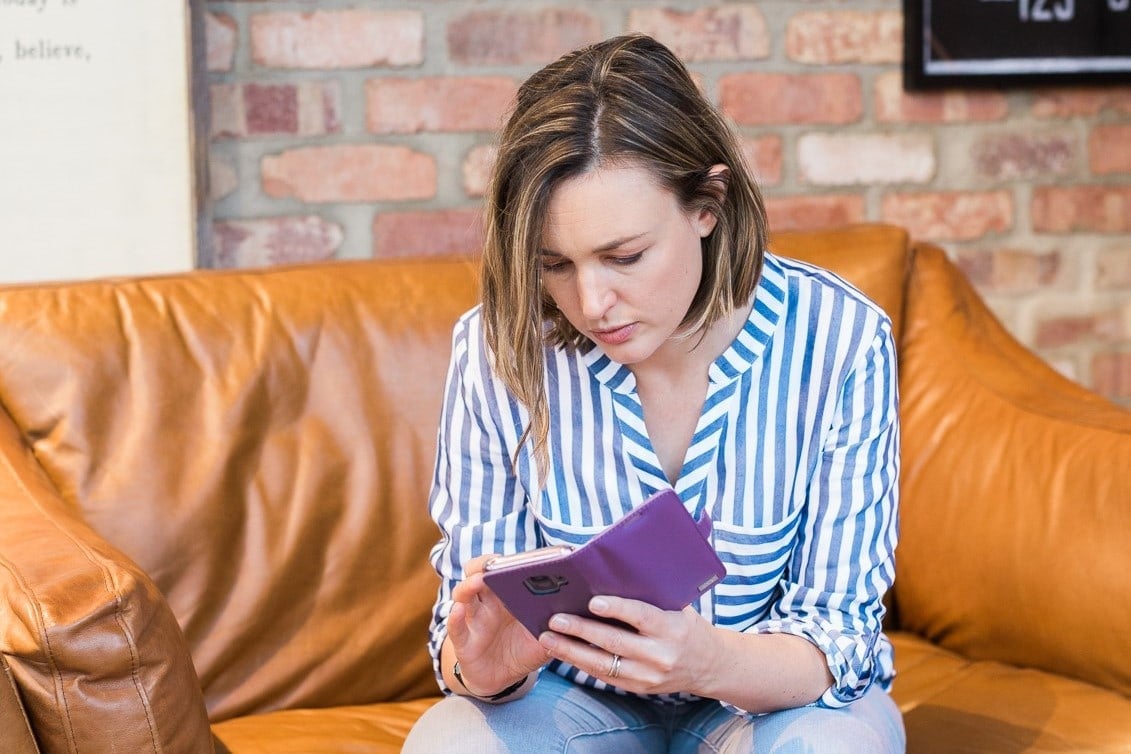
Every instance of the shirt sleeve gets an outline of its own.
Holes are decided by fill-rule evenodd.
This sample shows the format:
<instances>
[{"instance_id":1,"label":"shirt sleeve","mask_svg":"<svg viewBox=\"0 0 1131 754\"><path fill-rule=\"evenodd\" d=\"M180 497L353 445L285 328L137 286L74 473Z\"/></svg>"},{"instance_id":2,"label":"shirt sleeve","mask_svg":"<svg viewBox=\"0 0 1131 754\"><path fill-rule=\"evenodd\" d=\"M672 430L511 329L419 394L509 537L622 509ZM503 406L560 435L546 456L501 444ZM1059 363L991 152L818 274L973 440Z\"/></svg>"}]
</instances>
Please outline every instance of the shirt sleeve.
<instances>
[{"instance_id":1,"label":"shirt sleeve","mask_svg":"<svg viewBox=\"0 0 1131 754\"><path fill-rule=\"evenodd\" d=\"M451 591L463 577L463 563L485 553L509 554L538 546L533 517L527 512L525 491L512 470L512 455L526 418L515 400L491 372L476 317L469 315L456 324L437 439L437 453L429 503L430 514L442 534L429 557L441 580L429 630L429 647L438 684L443 692L451 693L442 678L439 653L447 634L446 621L452 605Z\"/></svg>"},{"instance_id":2,"label":"shirt sleeve","mask_svg":"<svg viewBox=\"0 0 1131 754\"><path fill-rule=\"evenodd\" d=\"M889 322L885 318L877 335L856 361L841 388L833 422L823 442L817 469L810 483L796 546L780 585L781 593L766 618L747 629L756 633L787 633L808 639L824 653L834 683L813 705L831 708L842 707L861 697L878 677L888 678L890 668L880 668L884 595L894 580L894 555L898 526L899 430L895 347Z\"/></svg>"}]
</instances>

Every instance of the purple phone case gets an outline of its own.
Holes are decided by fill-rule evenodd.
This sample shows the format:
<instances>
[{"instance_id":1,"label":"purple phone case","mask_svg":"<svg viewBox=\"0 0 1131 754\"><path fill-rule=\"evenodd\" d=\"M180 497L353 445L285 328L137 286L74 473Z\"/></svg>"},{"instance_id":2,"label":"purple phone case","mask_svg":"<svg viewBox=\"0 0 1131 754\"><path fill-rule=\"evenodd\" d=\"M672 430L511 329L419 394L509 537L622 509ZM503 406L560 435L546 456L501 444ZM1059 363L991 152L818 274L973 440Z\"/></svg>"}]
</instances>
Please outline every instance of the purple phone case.
<instances>
[{"instance_id":1,"label":"purple phone case","mask_svg":"<svg viewBox=\"0 0 1131 754\"><path fill-rule=\"evenodd\" d=\"M640 506L576 550L552 560L513 566L483 574L486 583L500 598L513 615L535 636L546 630L551 616L559 612L594 617L587 608L590 597L600 594L618 596L644 601L665 610L680 610L725 577L725 568L710 543L711 521L704 512L696 523L673 490L667 489L652 495Z\"/></svg>"}]
</instances>

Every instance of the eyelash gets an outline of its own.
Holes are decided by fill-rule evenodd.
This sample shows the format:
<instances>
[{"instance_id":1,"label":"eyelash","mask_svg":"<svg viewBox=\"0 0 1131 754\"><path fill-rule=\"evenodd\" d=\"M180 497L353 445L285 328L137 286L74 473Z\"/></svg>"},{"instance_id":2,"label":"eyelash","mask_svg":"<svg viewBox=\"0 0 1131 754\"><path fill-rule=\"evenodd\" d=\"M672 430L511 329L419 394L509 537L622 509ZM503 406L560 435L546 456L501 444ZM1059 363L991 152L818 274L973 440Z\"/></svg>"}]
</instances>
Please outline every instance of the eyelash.
<instances>
[{"instance_id":1,"label":"eyelash","mask_svg":"<svg viewBox=\"0 0 1131 754\"><path fill-rule=\"evenodd\" d=\"M644 252L639 252L631 255L610 257L609 261L613 264L620 266L629 266L639 261ZM567 260L552 263L542 262L542 268L543 272L552 273L560 271L566 268L571 263Z\"/></svg>"}]
</instances>

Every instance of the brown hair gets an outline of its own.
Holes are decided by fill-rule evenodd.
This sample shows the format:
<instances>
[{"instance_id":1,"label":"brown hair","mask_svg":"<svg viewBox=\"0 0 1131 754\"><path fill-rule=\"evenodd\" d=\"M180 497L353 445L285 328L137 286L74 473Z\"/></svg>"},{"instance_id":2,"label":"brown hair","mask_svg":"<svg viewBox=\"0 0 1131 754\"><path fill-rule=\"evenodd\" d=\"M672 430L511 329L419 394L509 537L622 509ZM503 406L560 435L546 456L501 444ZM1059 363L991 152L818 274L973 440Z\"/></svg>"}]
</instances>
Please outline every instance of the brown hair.
<instances>
[{"instance_id":1,"label":"brown hair","mask_svg":"<svg viewBox=\"0 0 1131 754\"><path fill-rule=\"evenodd\" d=\"M749 299L758 281L766 245L767 224L761 195L745 163L735 135L720 113L701 93L680 60L668 48L645 34L615 37L568 54L533 74L519 89L513 110L501 134L495 165L486 198L486 237L482 269L482 312L485 334L497 374L529 411L531 420L522 439L533 436L539 468L546 470L545 441L549 425L544 390L543 350L546 345L578 347L587 341L556 309L542 289L540 251L544 219L552 192L563 181L616 162L642 166L689 211L707 209L717 218L716 228L703 242L703 277L684 320L683 331L693 334L706 328ZM711 171L719 163L729 170Z\"/></svg>"}]
</instances>

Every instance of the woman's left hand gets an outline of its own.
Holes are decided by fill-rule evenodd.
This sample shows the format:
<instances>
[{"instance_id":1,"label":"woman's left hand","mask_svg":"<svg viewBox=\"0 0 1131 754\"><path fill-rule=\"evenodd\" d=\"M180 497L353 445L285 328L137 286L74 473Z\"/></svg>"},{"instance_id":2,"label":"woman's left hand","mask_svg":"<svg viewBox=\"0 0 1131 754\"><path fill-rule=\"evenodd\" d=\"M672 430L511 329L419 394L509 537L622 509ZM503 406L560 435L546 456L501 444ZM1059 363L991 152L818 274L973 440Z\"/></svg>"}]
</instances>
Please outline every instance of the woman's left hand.
<instances>
[{"instance_id":1,"label":"woman's left hand","mask_svg":"<svg viewBox=\"0 0 1131 754\"><path fill-rule=\"evenodd\" d=\"M620 627L575 615L555 615L550 624L551 629L538 638L550 655L623 690L639 693L656 694L682 692L696 694L706 681L716 675L721 649L717 629L690 607L678 611L665 611L644 602L608 596L592 598L589 608L593 614L625 623L635 628L636 633Z\"/></svg>"}]
</instances>

